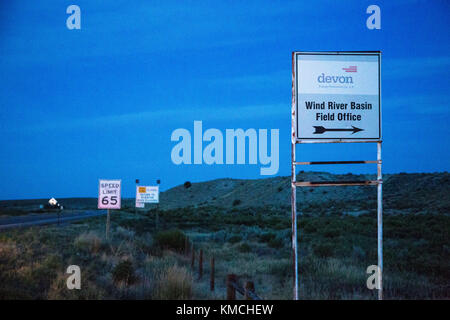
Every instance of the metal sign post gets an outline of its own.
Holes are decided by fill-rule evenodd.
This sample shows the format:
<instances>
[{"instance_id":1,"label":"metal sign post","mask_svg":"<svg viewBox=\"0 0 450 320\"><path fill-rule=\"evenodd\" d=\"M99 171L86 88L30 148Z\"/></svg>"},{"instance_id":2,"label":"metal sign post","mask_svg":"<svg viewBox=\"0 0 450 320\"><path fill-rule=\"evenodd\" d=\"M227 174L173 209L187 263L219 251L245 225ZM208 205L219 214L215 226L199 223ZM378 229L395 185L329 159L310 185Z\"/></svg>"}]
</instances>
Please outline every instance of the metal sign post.
<instances>
[{"instance_id":1,"label":"metal sign post","mask_svg":"<svg viewBox=\"0 0 450 320\"><path fill-rule=\"evenodd\" d=\"M138 206L137 197L135 200L135 214L137 214L137 210ZM135 180L136 187L138 187L138 186L140 182L140 180L138 179ZM145 205L144 206L145 208Z\"/></svg>"},{"instance_id":2,"label":"metal sign post","mask_svg":"<svg viewBox=\"0 0 450 320\"><path fill-rule=\"evenodd\" d=\"M159 211L160 207L159 202L159 187L161 182L160 178L159 180L158 178L156 182L158 186L157 193L157 206L156 217L155 221L156 229L160 228L159 227Z\"/></svg>"},{"instance_id":3,"label":"metal sign post","mask_svg":"<svg viewBox=\"0 0 450 320\"><path fill-rule=\"evenodd\" d=\"M293 259L294 281L294 290L293 294L294 300L298 300L298 269L297 246L297 221L296 198L296 168L295 164L296 154L296 123L297 119L296 114L296 72L294 55L293 53L292 66L292 108L291 131L291 192L292 224L292 253Z\"/></svg>"},{"instance_id":4,"label":"metal sign post","mask_svg":"<svg viewBox=\"0 0 450 320\"><path fill-rule=\"evenodd\" d=\"M106 232L106 239L110 238L109 237L110 221L110 209L121 209L121 180L99 180L98 209L107 209Z\"/></svg>"},{"instance_id":5,"label":"metal sign post","mask_svg":"<svg viewBox=\"0 0 450 320\"><path fill-rule=\"evenodd\" d=\"M106 236L107 241L109 238L110 222L110 209L107 209L107 213L106 228L105 232Z\"/></svg>"},{"instance_id":6,"label":"metal sign post","mask_svg":"<svg viewBox=\"0 0 450 320\"><path fill-rule=\"evenodd\" d=\"M294 282L293 299L297 301L299 297L297 229L296 187L343 186L377 186L377 236L379 279L378 299L383 299L382 288L383 256L382 251L382 218L381 127L381 52L292 52L292 72L291 147L291 198L292 220L292 247ZM318 161L296 162L296 145L305 143L377 143L377 160L335 161ZM296 181L296 165L329 165L332 164L377 164L377 179L361 181Z\"/></svg>"},{"instance_id":7,"label":"metal sign post","mask_svg":"<svg viewBox=\"0 0 450 320\"><path fill-rule=\"evenodd\" d=\"M377 247L379 275L378 276L379 282L378 299L381 300L383 299L383 288L382 284L383 268L383 229L382 214L383 210L382 203L382 177L381 166L382 162L381 157L381 141L377 143L377 181L379 181L377 188Z\"/></svg>"}]
</instances>

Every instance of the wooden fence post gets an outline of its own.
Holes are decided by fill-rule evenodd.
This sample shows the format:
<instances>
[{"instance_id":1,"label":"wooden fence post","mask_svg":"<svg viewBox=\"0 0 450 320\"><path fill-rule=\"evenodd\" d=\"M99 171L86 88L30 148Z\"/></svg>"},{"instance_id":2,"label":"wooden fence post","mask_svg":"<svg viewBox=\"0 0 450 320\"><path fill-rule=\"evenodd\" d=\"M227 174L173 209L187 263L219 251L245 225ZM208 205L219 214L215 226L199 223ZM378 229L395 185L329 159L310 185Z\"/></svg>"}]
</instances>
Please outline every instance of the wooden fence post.
<instances>
[{"instance_id":1,"label":"wooden fence post","mask_svg":"<svg viewBox=\"0 0 450 320\"><path fill-rule=\"evenodd\" d=\"M247 281L245 285L245 299L248 300L252 300L252 298L249 294L250 292L253 293L255 292L254 283L251 281Z\"/></svg>"},{"instance_id":2,"label":"wooden fence post","mask_svg":"<svg viewBox=\"0 0 450 320\"><path fill-rule=\"evenodd\" d=\"M236 300L236 290L234 286L231 284L236 284L237 276L234 274L228 274L226 279L227 295L227 300Z\"/></svg>"},{"instance_id":3,"label":"wooden fence post","mask_svg":"<svg viewBox=\"0 0 450 320\"><path fill-rule=\"evenodd\" d=\"M194 269L195 259L195 251L194 246L192 243L191 258L191 268Z\"/></svg>"},{"instance_id":4,"label":"wooden fence post","mask_svg":"<svg viewBox=\"0 0 450 320\"><path fill-rule=\"evenodd\" d=\"M199 275L199 279L201 279L203 274L203 251L204 250L200 249L199 258L199 271L198 269Z\"/></svg>"},{"instance_id":5,"label":"wooden fence post","mask_svg":"<svg viewBox=\"0 0 450 320\"><path fill-rule=\"evenodd\" d=\"M210 290L213 291L214 291L215 287L215 262L214 257L211 257L210 263L211 267L210 276Z\"/></svg>"}]
</instances>

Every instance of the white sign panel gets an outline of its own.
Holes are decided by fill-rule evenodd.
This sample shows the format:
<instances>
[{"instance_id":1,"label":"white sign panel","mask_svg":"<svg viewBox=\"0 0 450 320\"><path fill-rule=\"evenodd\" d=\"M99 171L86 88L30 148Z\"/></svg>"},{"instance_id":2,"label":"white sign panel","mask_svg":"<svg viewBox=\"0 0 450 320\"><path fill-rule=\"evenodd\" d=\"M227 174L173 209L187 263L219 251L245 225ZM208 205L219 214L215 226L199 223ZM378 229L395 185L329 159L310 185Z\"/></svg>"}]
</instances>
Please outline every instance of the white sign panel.
<instances>
[{"instance_id":1,"label":"white sign panel","mask_svg":"<svg viewBox=\"0 0 450 320\"><path fill-rule=\"evenodd\" d=\"M302 140L317 139L381 139L381 114L380 91L380 52L353 52L317 53L295 52L296 74L296 125L297 138Z\"/></svg>"},{"instance_id":2,"label":"white sign panel","mask_svg":"<svg viewBox=\"0 0 450 320\"><path fill-rule=\"evenodd\" d=\"M136 191L136 205L139 201L141 203L159 203L159 187L157 186L137 186Z\"/></svg>"},{"instance_id":3,"label":"white sign panel","mask_svg":"<svg viewBox=\"0 0 450 320\"><path fill-rule=\"evenodd\" d=\"M99 188L98 205L98 209L121 209L121 180L99 180Z\"/></svg>"},{"instance_id":4,"label":"white sign panel","mask_svg":"<svg viewBox=\"0 0 450 320\"><path fill-rule=\"evenodd\" d=\"M141 202L136 199L135 206L137 208L145 208L145 203L143 202Z\"/></svg>"}]
</instances>

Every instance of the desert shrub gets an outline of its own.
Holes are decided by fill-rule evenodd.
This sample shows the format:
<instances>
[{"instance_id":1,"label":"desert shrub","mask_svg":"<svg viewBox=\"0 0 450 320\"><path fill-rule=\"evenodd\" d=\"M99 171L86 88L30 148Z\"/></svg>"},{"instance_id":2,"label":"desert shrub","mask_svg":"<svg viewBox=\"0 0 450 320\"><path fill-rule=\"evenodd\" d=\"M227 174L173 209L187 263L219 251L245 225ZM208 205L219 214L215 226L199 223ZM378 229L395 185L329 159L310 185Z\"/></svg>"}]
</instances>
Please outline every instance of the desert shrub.
<instances>
[{"instance_id":1,"label":"desert shrub","mask_svg":"<svg viewBox=\"0 0 450 320\"><path fill-rule=\"evenodd\" d=\"M283 247L283 243L282 239L281 239L277 237L276 237L272 239L268 242L268 245L269 247L278 249Z\"/></svg>"},{"instance_id":2,"label":"desert shrub","mask_svg":"<svg viewBox=\"0 0 450 320\"><path fill-rule=\"evenodd\" d=\"M283 278L287 276L290 276L292 271L292 261L289 259L280 259L282 260L277 260L273 262L268 265L268 273L278 277Z\"/></svg>"},{"instance_id":3,"label":"desert shrub","mask_svg":"<svg viewBox=\"0 0 450 320\"><path fill-rule=\"evenodd\" d=\"M268 233L264 233L259 236L259 239L263 242L269 242L274 239L275 239L276 235L275 234L271 232L266 232Z\"/></svg>"},{"instance_id":4,"label":"desert shrub","mask_svg":"<svg viewBox=\"0 0 450 320\"><path fill-rule=\"evenodd\" d=\"M67 280L67 275L63 273L59 273L52 283L47 294L47 298L50 300L99 300L105 298L105 294L104 290L100 288L94 283L88 280L83 280L81 290L68 290L66 282ZM83 275L81 279L84 279Z\"/></svg>"},{"instance_id":5,"label":"desert shrub","mask_svg":"<svg viewBox=\"0 0 450 320\"><path fill-rule=\"evenodd\" d=\"M215 241L218 242L225 242L226 239L228 234L229 233L224 230L220 230L212 234L211 238Z\"/></svg>"},{"instance_id":6,"label":"desert shrub","mask_svg":"<svg viewBox=\"0 0 450 320\"><path fill-rule=\"evenodd\" d=\"M98 253L102 247L102 240L95 232L91 231L81 234L75 239L74 244L75 248L92 253Z\"/></svg>"},{"instance_id":7,"label":"desert shrub","mask_svg":"<svg viewBox=\"0 0 450 320\"><path fill-rule=\"evenodd\" d=\"M137 248L140 248L141 251L145 253L152 253L154 248L156 248L153 246L154 242L153 239L150 233L146 233L139 237L135 237L135 243Z\"/></svg>"},{"instance_id":8,"label":"desert shrub","mask_svg":"<svg viewBox=\"0 0 450 320\"><path fill-rule=\"evenodd\" d=\"M47 256L42 262L29 269L22 274L24 283L26 283L32 291L36 291L38 295L44 294L48 289L56 277L59 270L63 269L63 266L61 262L61 257L52 254Z\"/></svg>"},{"instance_id":9,"label":"desert shrub","mask_svg":"<svg viewBox=\"0 0 450 320\"><path fill-rule=\"evenodd\" d=\"M330 243L326 242L324 243L320 243L313 246L313 248L314 254L320 257L329 257L333 255L334 249L334 245Z\"/></svg>"},{"instance_id":10,"label":"desert shrub","mask_svg":"<svg viewBox=\"0 0 450 320\"><path fill-rule=\"evenodd\" d=\"M8 263L12 263L16 260L20 253L19 249L15 243L0 243L0 266L5 265Z\"/></svg>"},{"instance_id":11,"label":"desert shrub","mask_svg":"<svg viewBox=\"0 0 450 320\"><path fill-rule=\"evenodd\" d=\"M238 248L239 251L244 253L252 251L251 250L251 249L250 245L246 243L243 243L239 245Z\"/></svg>"},{"instance_id":12,"label":"desert shrub","mask_svg":"<svg viewBox=\"0 0 450 320\"><path fill-rule=\"evenodd\" d=\"M242 237L238 235L235 235L229 238L229 242L233 243L237 243L241 241L242 239Z\"/></svg>"},{"instance_id":13,"label":"desert shrub","mask_svg":"<svg viewBox=\"0 0 450 320\"><path fill-rule=\"evenodd\" d=\"M172 229L174 230L162 231L157 233L154 238L155 242L156 246L157 245L161 248L172 249L178 251L180 251L184 250L185 242L186 235L180 230L176 229Z\"/></svg>"},{"instance_id":14,"label":"desert shrub","mask_svg":"<svg viewBox=\"0 0 450 320\"><path fill-rule=\"evenodd\" d=\"M312 223L309 223L305 224L303 229L304 229L305 232L309 233L313 233L317 231L317 227Z\"/></svg>"},{"instance_id":15,"label":"desert shrub","mask_svg":"<svg viewBox=\"0 0 450 320\"><path fill-rule=\"evenodd\" d=\"M338 227L330 226L326 226L322 231L323 236L324 236L328 238L332 238L337 237L340 235L340 229L336 228Z\"/></svg>"},{"instance_id":16,"label":"desert shrub","mask_svg":"<svg viewBox=\"0 0 450 320\"><path fill-rule=\"evenodd\" d=\"M136 279L134 268L132 262L128 260L124 260L117 264L114 268L112 272L112 277L115 283L123 283L127 285L134 283Z\"/></svg>"},{"instance_id":17,"label":"desert shrub","mask_svg":"<svg viewBox=\"0 0 450 320\"><path fill-rule=\"evenodd\" d=\"M237 206L241 204L242 201L239 199L235 199L232 204L233 206Z\"/></svg>"},{"instance_id":18,"label":"desert shrub","mask_svg":"<svg viewBox=\"0 0 450 320\"><path fill-rule=\"evenodd\" d=\"M120 226L118 227L117 227L113 234L121 239L133 239L135 235L135 232L126 228Z\"/></svg>"},{"instance_id":19,"label":"desert shrub","mask_svg":"<svg viewBox=\"0 0 450 320\"><path fill-rule=\"evenodd\" d=\"M352 256L356 259L360 261L364 261L365 257L366 259L366 254L364 249L358 246L353 246Z\"/></svg>"},{"instance_id":20,"label":"desert shrub","mask_svg":"<svg viewBox=\"0 0 450 320\"><path fill-rule=\"evenodd\" d=\"M144 263L144 272L148 275L156 276L160 274L169 268L175 265L177 265L177 258L175 255L167 254L161 257L151 256L147 256Z\"/></svg>"},{"instance_id":21,"label":"desert shrub","mask_svg":"<svg viewBox=\"0 0 450 320\"><path fill-rule=\"evenodd\" d=\"M152 298L158 300L184 300L191 299L192 295L192 275L188 272L186 268L174 265L163 271L157 276L156 286L154 294Z\"/></svg>"}]
</instances>

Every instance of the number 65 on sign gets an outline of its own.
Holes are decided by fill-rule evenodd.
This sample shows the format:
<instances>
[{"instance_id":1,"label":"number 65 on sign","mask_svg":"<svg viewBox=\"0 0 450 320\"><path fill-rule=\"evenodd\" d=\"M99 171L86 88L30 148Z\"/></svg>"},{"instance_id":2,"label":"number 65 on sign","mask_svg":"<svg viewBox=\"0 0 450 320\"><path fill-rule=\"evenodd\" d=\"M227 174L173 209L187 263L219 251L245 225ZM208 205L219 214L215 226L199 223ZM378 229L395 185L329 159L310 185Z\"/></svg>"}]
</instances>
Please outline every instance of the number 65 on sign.
<instances>
[{"instance_id":1,"label":"number 65 on sign","mask_svg":"<svg viewBox=\"0 0 450 320\"><path fill-rule=\"evenodd\" d=\"M98 205L98 209L121 209L121 180L99 180L99 186Z\"/></svg>"}]
</instances>

